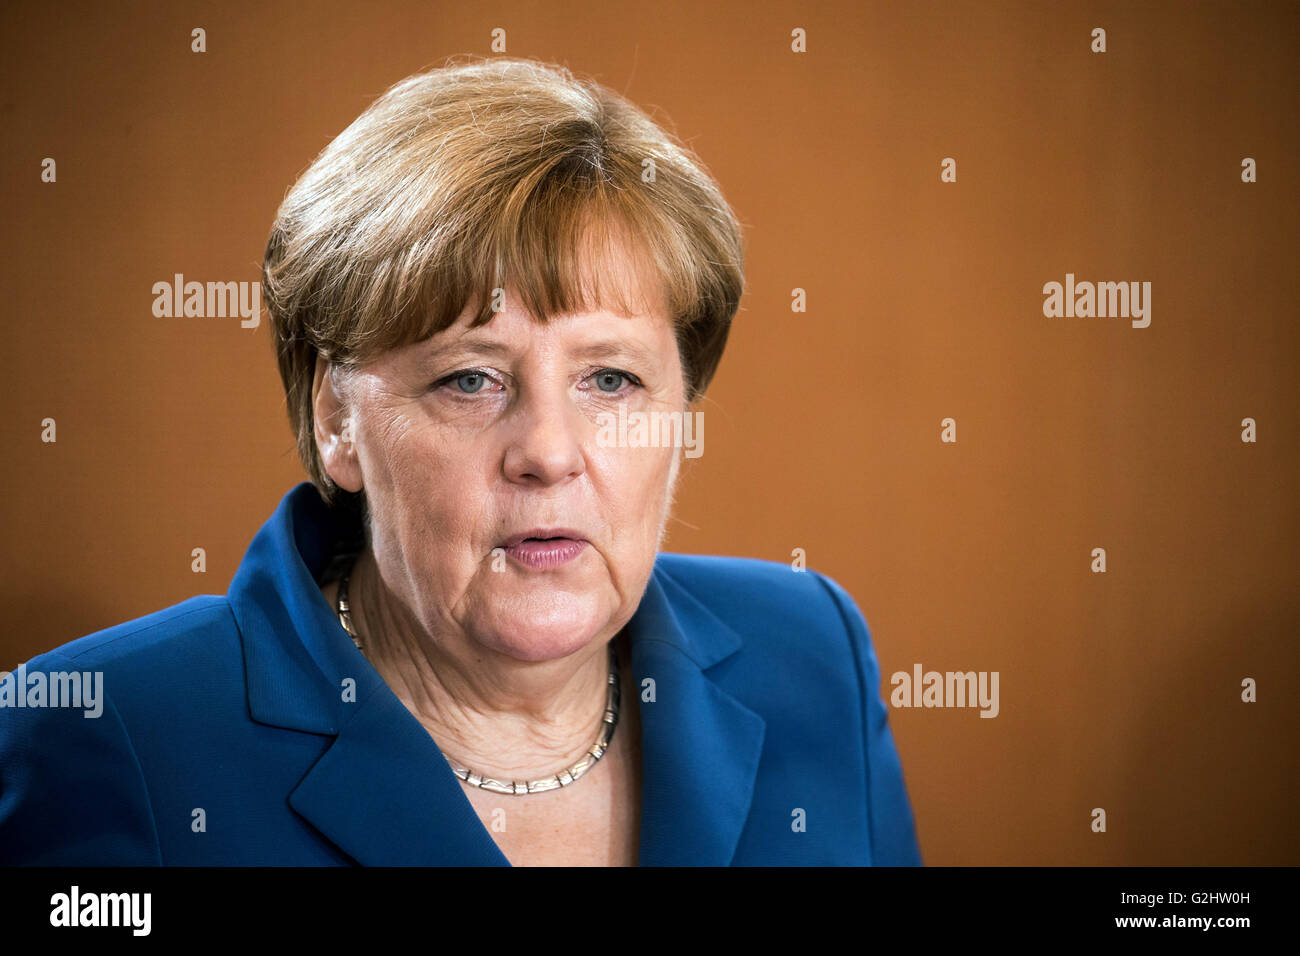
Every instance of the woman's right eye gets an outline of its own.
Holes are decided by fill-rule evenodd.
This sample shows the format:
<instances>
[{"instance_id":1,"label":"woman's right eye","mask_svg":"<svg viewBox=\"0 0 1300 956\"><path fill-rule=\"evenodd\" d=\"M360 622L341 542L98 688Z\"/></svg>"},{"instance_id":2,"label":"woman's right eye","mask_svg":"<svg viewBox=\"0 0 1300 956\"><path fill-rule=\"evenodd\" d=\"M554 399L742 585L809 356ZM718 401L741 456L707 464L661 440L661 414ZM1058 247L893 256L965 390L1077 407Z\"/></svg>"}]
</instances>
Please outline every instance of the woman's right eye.
<instances>
[{"instance_id":1,"label":"woman's right eye","mask_svg":"<svg viewBox=\"0 0 1300 956\"><path fill-rule=\"evenodd\" d=\"M457 375L454 380L461 391L472 394L481 390L486 382L486 378L482 373L474 372L467 372Z\"/></svg>"},{"instance_id":2,"label":"woman's right eye","mask_svg":"<svg viewBox=\"0 0 1300 956\"><path fill-rule=\"evenodd\" d=\"M491 385L492 380L484 371L477 369L464 369L449 374L438 380L433 386L434 391L448 386L455 395L472 395L482 392Z\"/></svg>"}]
</instances>

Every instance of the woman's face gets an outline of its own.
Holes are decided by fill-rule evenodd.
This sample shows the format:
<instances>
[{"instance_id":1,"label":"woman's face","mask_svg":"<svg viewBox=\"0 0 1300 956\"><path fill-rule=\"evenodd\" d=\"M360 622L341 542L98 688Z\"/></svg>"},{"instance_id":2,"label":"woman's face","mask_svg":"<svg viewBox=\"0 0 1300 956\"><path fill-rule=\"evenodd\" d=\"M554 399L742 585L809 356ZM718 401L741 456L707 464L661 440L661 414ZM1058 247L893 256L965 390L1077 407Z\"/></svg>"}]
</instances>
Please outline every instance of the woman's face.
<instances>
[{"instance_id":1,"label":"woman's face","mask_svg":"<svg viewBox=\"0 0 1300 956\"><path fill-rule=\"evenodd\" d=\"M469 309L448 329L421 343L388 352L357 371L340 391L352 416L352 443L329 441L322 448L331 478L349 491L364 489L370 506L373 551L387 588L435 641L457 641L462 652L486 648L526 661L552 660L613 636L634 613L651 573L671 504L681 451L672 447L604 447L598 440L602 412L685 412L683 373L673 328L660 302L629 317L606 311L576 313L538 323L516 306L508 288L504 307L484 327L468 329ZM514 545L521 537L549 532L581 540Z\"/></svg>"}]
</instances>

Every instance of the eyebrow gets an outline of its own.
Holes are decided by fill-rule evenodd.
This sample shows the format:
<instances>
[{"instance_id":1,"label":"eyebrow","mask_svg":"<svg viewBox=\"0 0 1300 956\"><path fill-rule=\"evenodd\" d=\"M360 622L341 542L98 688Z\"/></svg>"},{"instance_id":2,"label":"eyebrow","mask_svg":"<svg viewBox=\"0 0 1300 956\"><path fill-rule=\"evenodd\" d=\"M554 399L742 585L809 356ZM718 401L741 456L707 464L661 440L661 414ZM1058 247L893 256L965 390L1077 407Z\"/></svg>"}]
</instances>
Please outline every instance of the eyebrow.
<instances>
[{"instance_id":1,"label":"eyebrow","mask_svg":"<svg viewBox=\"0 0 1300 956\"><path fill-rule=\"evenodd\" d=\"M575 357L590 359L605 359L623 357L649 365L657 364L657 357L654 351L640 343L617 340L601 340L583 345L574 352ZM441 358L453 355L481 355L497 357L510 357L516 352L515 347L507 343L493 340L463 340L428 352L428 358Z\"/></svg>"},{"instance_id":2,"label":"eyebrow","mask_svg":"<svg viewBox=\"0 0 1300 956\"><path fill-rule=\"evenodd\" d=\"M652 350L636 342L615 341L594 342L578 350L576 354L583 358L600 359L627 357L646 364L655 364L657 357Z\"/></svg>"}]
</instances>

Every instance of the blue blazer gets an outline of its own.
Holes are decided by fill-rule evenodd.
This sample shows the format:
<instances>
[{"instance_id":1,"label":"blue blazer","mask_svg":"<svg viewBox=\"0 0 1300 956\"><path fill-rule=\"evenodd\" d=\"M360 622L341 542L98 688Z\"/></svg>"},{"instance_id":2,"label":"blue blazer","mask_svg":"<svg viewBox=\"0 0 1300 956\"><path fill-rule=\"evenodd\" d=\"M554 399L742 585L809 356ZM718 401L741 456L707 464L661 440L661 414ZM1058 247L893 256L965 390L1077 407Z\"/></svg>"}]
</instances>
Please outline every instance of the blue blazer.
<instances>
[{"instance_id":1,"label":"blue blazer","mask_svg":"<svg viewBox=\"0 0 1300 956\"><path fill-rule=\"evenodd\" d=\"M55 865L508 865L432 738L351 642L317 585L337 543L357 531L306 482L291 490L253 540L225 596L206 595L81 638L31 660L0 685L0 862ZM921 861L899 759L879 692L880 675L866 623L848 593L824 575L760 560L661 553L628 631L636 685L654 679L654 702L637 699L643 740L639 865L918 865ZM99 717L83 708L36 706L37 672L102 673ZM355 680L355 700L344 700L347 678Z\"/></svg>"}]
</instances>

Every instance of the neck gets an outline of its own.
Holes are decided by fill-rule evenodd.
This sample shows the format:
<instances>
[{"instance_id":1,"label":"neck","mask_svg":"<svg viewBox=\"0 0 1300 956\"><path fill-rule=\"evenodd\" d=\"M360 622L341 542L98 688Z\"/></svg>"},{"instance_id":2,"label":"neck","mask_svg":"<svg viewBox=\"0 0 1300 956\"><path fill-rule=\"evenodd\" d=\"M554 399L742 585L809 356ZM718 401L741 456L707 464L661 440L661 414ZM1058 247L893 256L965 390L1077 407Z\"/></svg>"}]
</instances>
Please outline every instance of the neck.
<instances>
[{"instance_id":1,"label":"neck","mask_svg":"<svg viewBox=\"0 0 1300 956\"><path fill-rule=\"evenodd\" d=\"M601 639L562 659L538 662L521 661L482 646L461 633L432 635L387 586L371 552L366 549L358 559L348 583L352 620L361 637L364 653L395 694L422 723L447 756L475 772L500 779L534 779L549 776L579 760L599 734L606 704L609 668L608 643Z\"/></svg>"}]
</instances>

